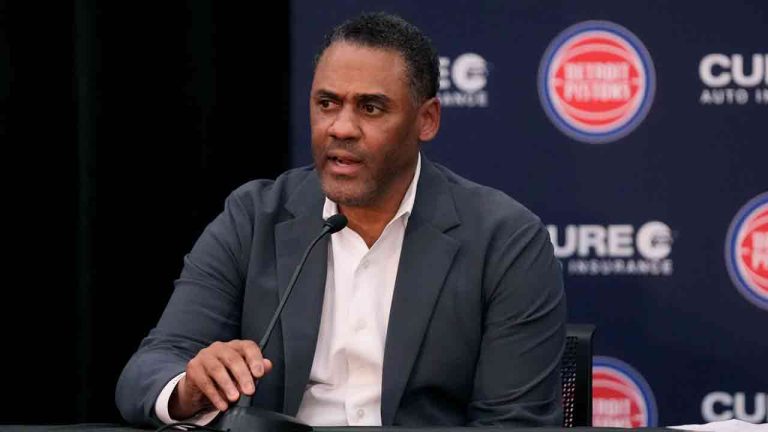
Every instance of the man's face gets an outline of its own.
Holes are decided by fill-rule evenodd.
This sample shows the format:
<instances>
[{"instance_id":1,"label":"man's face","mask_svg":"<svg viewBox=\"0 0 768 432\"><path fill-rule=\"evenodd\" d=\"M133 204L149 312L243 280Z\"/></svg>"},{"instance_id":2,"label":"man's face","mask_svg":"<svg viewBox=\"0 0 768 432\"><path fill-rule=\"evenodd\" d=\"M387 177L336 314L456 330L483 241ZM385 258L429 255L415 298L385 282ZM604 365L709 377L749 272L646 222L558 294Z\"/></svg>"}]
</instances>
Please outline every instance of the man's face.
<instances>
[{"instance_id":1,"label":"man's face","mask_svg":"<svg viewBox=\"0 0 768 432\"><path fill-rule=\"evenodd\" d=\"M430 116L421 112L426 104L416 106L411 94L405 63L401 55L393 50L370 48L338 41L326 49L316 67L310 98L310 115L313 157L325 194L339 205L358 207L374 207L384 202L394 193L403 193L412 178L419 150L419 141L431 139L435 133L425 133L424 119ZM436 109L439 122L439 104Z\"/></svg>"}]
</instances>

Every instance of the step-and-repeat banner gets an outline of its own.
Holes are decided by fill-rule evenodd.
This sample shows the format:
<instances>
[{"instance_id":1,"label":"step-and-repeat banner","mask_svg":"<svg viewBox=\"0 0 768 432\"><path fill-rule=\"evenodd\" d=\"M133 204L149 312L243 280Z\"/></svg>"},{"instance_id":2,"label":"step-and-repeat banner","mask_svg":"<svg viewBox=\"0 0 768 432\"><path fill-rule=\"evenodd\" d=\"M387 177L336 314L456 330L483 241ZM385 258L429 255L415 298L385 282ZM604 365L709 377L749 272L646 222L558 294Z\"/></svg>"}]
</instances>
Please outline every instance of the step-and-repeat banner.
<instances>
[{"instance_id":1,"label":"step-and-repeat banner","mask_svg":"<svg viewBox=\"0 0 768 432\"><path fill-rule=\"evenodd\" d=\"M327 29L366 9L398 13L430 35L440 55L440 97L444 111L439 136L424 147L427 155L469 179L503 190L533 210L546 224L564 271L571 323L596 323L594 378L594 425L634 426L697 423L736 418L753 422L768 422L768 76L768 2L743 0L699 2L643 1L438 1L318 2L294 0L292 10L291 141L296 166L311 162L308 109L313 57Z\"/></svg>"}]
</instances>

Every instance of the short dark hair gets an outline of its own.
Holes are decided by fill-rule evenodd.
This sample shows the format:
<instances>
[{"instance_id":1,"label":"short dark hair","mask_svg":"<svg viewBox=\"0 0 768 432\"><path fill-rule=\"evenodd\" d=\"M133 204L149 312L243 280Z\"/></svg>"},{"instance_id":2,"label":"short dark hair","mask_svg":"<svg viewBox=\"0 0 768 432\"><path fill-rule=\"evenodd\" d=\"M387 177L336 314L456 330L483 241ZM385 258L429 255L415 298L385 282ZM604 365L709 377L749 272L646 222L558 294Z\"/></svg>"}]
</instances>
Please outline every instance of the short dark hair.
<instances>
[{"instance_id":1,"label":"short dark hair","mask_svg":"<svg viewBox=\"0 0 768 432\"><path fill-rule=\"evenodd\" d=\"M421 102L436 96L438 87L439 69L437 54L429 38L420 31L417 27L398 16L381 12L375 13L365 13L342 23L325 36L324 42L314 59L315 68L321 57L328 47L337 42L346 42L372 48L391 49L401 54L405 62L412 92L417 102Z\"/></svg>"}]
</instances>

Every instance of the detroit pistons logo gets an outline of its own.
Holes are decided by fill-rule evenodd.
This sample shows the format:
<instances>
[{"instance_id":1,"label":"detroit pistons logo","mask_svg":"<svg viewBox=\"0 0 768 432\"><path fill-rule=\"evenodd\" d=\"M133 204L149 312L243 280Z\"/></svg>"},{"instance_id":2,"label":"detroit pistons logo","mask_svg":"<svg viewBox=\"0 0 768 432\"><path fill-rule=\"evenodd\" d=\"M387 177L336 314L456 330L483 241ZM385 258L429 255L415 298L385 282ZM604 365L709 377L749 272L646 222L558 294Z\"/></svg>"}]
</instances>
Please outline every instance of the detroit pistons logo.
<instances>
[{"instance_id":1,"label":"detroit pistons logo","mask_svg":"<svg viewBox=\"0 0 768 432\"><path fill-rule=\"evenodd\" d=\"M615 358L596 356L593 360L593 426L633 428L657 425L657 413L655 399L646 381L637 371L627 364Z\"/></svg>"},{"instance_id":2,"label":"detroit pistons logo","mask_svg":"<svg viewBox=\"0 0 768 432\"><path fill-rule=\"evenodd\" d=\"M588 143L605 143L617 140L632 132L645 118L650 108L655 90L655 73L651 58L641 41L627 29L616 24L604 21L588 21L571 26L555 38L546 51L539 68L538 85L540 98L546 113L555 126L571 138Z\"/></svg>"},{"instance_id":3,"label":"detroit pistons logo","mask_svg":"<svg viewBox=\"0 0 768 432\"><path fill-rule=\"evenodd\" d=\"M768 310L768 191L754 198L741 208L730 225L726 239L725 252L725 258L729 274L733 282L742 295L751 302L759 307Z\"/></svg>"}]
</instances>

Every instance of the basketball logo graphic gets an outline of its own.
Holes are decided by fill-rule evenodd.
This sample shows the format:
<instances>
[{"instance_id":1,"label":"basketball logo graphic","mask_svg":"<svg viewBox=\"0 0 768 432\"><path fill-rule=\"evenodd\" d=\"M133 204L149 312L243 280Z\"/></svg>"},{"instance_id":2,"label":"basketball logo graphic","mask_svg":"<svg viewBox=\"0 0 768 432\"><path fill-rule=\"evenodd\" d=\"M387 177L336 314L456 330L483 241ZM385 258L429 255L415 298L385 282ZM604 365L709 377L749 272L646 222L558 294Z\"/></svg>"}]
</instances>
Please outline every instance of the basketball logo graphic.
<instances>
[{"instance_id":1,"label":"basketball logo graphic","mask_svg":"<svg viewBox=\"0 0 768 432\"><path fill-rule=\"evenodd\" d=\"M748 300L759 307L768 310L768 191L757 196L740 209L731 223L726 237L725 254L726 265L730 276L737 289Z\"/></svg>"},{"instance_id":2,"label":"basketball logo graphic","mask_svg":"<svg viewBox=\"0 0 768 432\"><path fill-rule=\"evenodd\" d=\"M609 357L594 356L593 363L593 426L635 428L639 427L656 426L657 420L657 413L655 399L651 390L644 378L633 368L627 364L617 359Z\"/></svg>"},{"instance_id":3,"label":"basketball logo graphic","mask_svg":"<svg viewBox=\"0 0 768 432\"><path fill-rule=\"evenodd\" d=\"M618 140L631 132L643 121L651 106L655 90L655 74L651 57L639 39L628 30L616 24L604 21L586 21L570 27L557 36L546 51L539 68L538 87L541 101L546 113L555 126L571 138L588 143L604 143Z\"/></svg>"}]
</instances>

